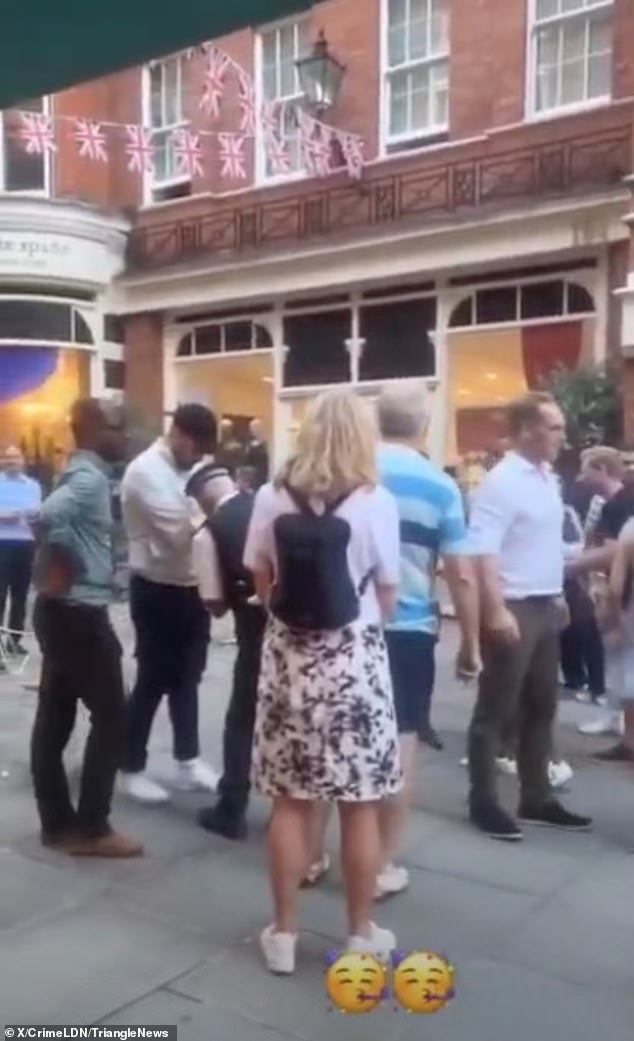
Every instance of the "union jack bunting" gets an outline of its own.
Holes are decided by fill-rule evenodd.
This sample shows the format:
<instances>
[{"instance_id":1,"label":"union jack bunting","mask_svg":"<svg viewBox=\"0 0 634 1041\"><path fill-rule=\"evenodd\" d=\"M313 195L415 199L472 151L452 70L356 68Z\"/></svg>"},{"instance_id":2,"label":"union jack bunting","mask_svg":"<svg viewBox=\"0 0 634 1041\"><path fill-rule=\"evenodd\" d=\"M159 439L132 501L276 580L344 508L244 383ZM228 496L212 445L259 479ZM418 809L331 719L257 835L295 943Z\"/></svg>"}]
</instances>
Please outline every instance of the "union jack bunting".
<instances>
[{"instance_id":1,"label":"union jack bunting","mask_svg":"<svg viewBox=\"0 0 634 1041\"><path fill-rule=\"evenodd\" d=\"M127 136L125 147L125 153L128 158L128 170L143 173L152 173L154 169L154 147L152 143L152 135L150 130L136 125L127 125L125 128Z\"/></svg>"},{"instance_id":2,"label":"union jack bunting","mask_svg":"<svg viewBox=\"0 0 634 1041\"><path fill-rule=\"evenodd\" d=\"M282 175L292 172L292 166L289 151L285 141L280 140L276 137L271 136L265 140L266 155L271 167L271 170L274 175Z\"/></svg>"},{"instance_id":3,"label":"union jack bunting","mask_svg":"<svg viewBox=\"0 0 634 1041\"><path fill-rule=\"evenodd\" d=\"M308 173L315 176L324 177L329 174L331 167L331 146L332 134L327 127L319 123L305 113L299 112L298 119L300 134L300 144L303 163Z\"/></svg>"},{"instance_id":4,"label":"union jack bunting","mask_svg":"<svg viewBox=\"0 0 634 1041\"><path fill-rule=\"evenodd\" d=\"M270 102L263 105L261 111L261 126L265 139L275 138L280 139L282 135L283 119L283 105L276 102Z\"/></svg>"},{"instance_id":5,"label":"union jack bunting","mask_svg":"<svg viewBox=\"0 0 634 1041\"><path fill-rule=\"evenodd\" d=\"M184 174L191 178L204 176L203 163L203 152L199 135L186 130L180 130L174 134L173 145L173 153L176 159L180 173Z\"/></svg>"},{"instance_id":6,"label":"union jack bunting","mask_svg":"<svg viewBox=\"0 0 634 1041\"><path fill-rule=\"evenodd\" d=\"M344 133L337 136L346 165L347 170L350 177L359 180L362 176L364 166L363 141L358 135Z\"/></svg>"},{"instance_id":7,"label":"union jack bunting","mask_svg":"<svg viewBox=\"0 0 634 1041\"><path fill-rule=\"evenodd\" d=\"M228 56L223 53L213 46L207 52L207 65L204 76L204 87L199 106L206 114L215 119L219 116L222 97L224 93L226 73L230 62Z\"/></svg>"},{"instance_id":8,"label":"union jack bunting","mask_svg":"<svg viewBox=\"0 0 634 1041\"><path fill-rule=\"evenodd\" d=\"M74 138L79 147L79 156L100 162L107 163L108 159L107 140L106 135L100 123L84 119L77 119L75 123Z\"/></svg>"},{"instance_id":9,"label":"union jack bunting","mask_svg":"<svg viewBox=\"0 0 634 1041\"><path fill-rule=\"evenodd\" d=\"M244 134L253 135L255 132L255 97L253 80L242 70L238 73L239 89L239 100L241 111L240 129Z\"/></svg>"},{"instance_id":10,"label":"union jack bunting","mask_svg":"<svg viewBox=\"0 0 634 1041\"><path fill-rule=\"evenodd\" d=\"M244 151L244 137L231 134L218 134L220 148L219 155L221 166L221 176L235 180L247 178Z\"/></svg>"},{"instance_id":11,"label":"union jack bunting","mask_svg":"<svg viewBox=\"0 0 634 1041\"><path fill-rule=\"evenodd\" d=\"M26 153L37 155L43 155L48 152L53 152L57 151L54 132L50 118L42 113L21 112L20 116L22 124L18 132L20 139L23 141Z\"/></svg>"}]
</instances>

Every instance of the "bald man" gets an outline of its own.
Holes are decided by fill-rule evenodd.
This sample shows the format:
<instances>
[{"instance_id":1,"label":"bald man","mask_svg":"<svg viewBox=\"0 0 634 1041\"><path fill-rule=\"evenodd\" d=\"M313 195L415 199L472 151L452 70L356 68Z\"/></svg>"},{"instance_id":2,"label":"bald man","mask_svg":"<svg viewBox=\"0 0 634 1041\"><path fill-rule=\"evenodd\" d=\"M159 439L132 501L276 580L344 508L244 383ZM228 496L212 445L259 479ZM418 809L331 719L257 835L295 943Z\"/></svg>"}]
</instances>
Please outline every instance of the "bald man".
<instances>
[{"instance_id":1,"label":"bald man","mask_svg":"<svg viewBox=\"0 0 634 1041\"><path fill-rule=\"evenodd\" d=\"M34 613L34 627L43 656L38 707L32 735L31 767L44 845L72 855L120 858L142 854L141 844L112 830L109 820L114 781L122 749L125 714L125 699L120 646L107 612L113 589L112 527L110 467L125 456L125 437L122 413L111 404L84 398L73 406L71 422L76 448L52 493L44 503L40 515L41 539L36 566L36 580L39 591ZM78 807L71 803L62 755L74 728L78 701L82 701L90 713L91 727L85 750Z\"/></svg>"},{"instance_id":2,"label":"bald man","mask_svg":"<svg viewBox=\"0 0 634 1041\"><path fill-rule=\"evenodd\" d=\"M25 654L21 641L25 622L27 598L31 581L34 547L33 523L37 518L41 504L42 493L39 483L24 473L24 455L18 447L10 446L4 453L3 467L0 473L0 630L4 626L6 604L9 599L6 645L8 652L16 654Z\"/></svg>"}]
</instances>

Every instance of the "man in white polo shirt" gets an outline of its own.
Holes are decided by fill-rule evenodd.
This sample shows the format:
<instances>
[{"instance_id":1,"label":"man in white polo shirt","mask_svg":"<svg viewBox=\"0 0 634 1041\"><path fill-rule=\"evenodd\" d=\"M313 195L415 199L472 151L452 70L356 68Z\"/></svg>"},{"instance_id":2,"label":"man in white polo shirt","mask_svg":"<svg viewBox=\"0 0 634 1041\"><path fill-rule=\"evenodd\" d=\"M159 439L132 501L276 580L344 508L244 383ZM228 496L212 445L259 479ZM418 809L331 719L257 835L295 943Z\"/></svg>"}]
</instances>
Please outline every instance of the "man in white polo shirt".
<instances>
[{"instance_id":1,"label":"man in white polo shirt","mask_svg":"<svg viewBox=\"0 0 634 1041\"><path fill-rule=\"evenodd\" d=\"M470 523L469 547L477 562L481 599L483 669L469 734L470 818L475 827L497 839L520 840L522 830L497 801L495 759L502 735L516 732L518 769L521 788L519 817L528 823L574 830L588 830L592 820L569 813L553 798L547 777L558 688L559 633L567 618L563 593L563 504L552 466L563 444L565 429L563 415L550 395L531 392L508 408L508 423L512 448L485 478L475 498Z\"/></svg>"}]
</instances>

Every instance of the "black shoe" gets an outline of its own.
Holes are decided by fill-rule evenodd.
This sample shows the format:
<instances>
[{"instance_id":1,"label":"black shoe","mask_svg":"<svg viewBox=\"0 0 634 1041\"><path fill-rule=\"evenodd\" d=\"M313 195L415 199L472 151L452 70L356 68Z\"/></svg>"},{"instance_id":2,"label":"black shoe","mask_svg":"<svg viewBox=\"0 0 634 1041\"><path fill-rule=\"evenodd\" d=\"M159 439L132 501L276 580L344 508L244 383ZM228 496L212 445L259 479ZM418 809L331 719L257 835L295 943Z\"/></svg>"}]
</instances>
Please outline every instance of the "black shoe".
<instances>
[{"instance_id":1,"label":"black shoe","mask_svg":"<svg viewBox=\"0 0 634 1041\"><path fill-rule=\"evenodd\" d=\"M518 814L521 820L533 825L560 829L568 831L589 831L592 826L592 818L571 813L555 800L550 800L539 805L533 805L525 804L520 806Z\"/></svg>"},{"instance_id":2,"label":"black shoe","mask_svg":"<svg viewBox=\"0 0 634 1041\"><path fill-rule=\"evenodd\" d=\"M611 763L630 763L634 762L634 752L622 741L603 752L594 753L593 758L598 761Z\"/></svg>"},{"instance_id":3,"label":"black shoe","mask_svg":"<svg viewBox=\"0 0 634 1041\"><path fill-rule=\"evenodd\" d=\"M246 819L244 814L227 809L221 802L215 806L204 808L197 815L198 824L203 829L232 841L244 841L247 836L247 828Z\"/></svg>"},{"instance_id":4,"label":"black shoe","mask_svg":"<svg viewBox=\"0 0 634 1041\"><path fill-rule=\"evenodd\" d=\"M519 841L523 838L521 830L513 818L494 802L488 801L484 802L472 802L470 808L470 820L475 827L492 838L504 841Z\"/></svg>"},{"instance_id":5,"label":"black shoe","mask_svg":"<svg viewBox=\"0 0 634 1041\"><path fill-rule=\"evenodd\" d=\"M419 733L419 738L420 742L435 750L440 751L444 750L444 743L434 728L429 725L421 729Z\"/></svg>"}]
</instances>

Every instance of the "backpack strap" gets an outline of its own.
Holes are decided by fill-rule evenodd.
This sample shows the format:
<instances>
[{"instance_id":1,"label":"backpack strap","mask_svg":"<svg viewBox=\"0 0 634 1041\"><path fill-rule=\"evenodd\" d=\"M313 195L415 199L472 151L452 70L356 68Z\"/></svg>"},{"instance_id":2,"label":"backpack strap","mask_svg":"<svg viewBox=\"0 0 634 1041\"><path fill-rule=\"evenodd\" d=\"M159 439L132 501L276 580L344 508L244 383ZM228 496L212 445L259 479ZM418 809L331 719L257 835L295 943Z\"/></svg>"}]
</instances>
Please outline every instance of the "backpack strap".
<instances>
[{"instance_id":1,"label":"backpack strap","mask_svg":"<svg viewBox=\"0 0 634 1041\"><path fill-rule=\"evenodd\" d=\"M294 503L303 514L311 516L316 516L315 511L313 511L307 498L300 493L289 484L286 481L283 486L289 496Z\"/></svg>"},{"instance_id":2,"label":"backpack strap","mask_svg":"<svg viewBox=\"0 0 634 1041\"><path fill-rule=\"evenodd\" d=\"M362 598L369 586L373 578L376 570L372 567L362 579L359 585L358 590L358 596Z\"/></svg>"}]
</instances>

